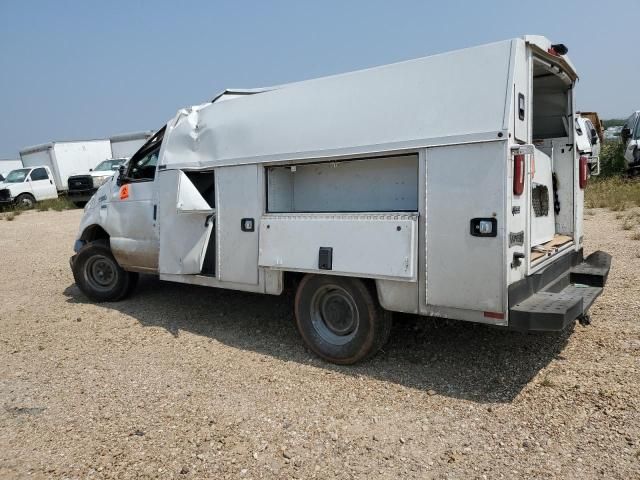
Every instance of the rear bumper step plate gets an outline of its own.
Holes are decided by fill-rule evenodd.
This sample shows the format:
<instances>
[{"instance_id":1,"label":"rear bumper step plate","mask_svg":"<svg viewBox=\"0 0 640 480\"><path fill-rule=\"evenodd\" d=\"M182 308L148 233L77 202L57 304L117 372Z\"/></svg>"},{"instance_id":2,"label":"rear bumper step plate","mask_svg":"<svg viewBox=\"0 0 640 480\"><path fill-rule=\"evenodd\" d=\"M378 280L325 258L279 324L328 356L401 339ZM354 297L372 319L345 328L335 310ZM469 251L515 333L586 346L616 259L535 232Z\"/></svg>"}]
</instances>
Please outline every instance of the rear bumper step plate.
<instances>
[{"instance_id":1,"label":"rear bumper step plate","mask_svg":"<svg viewBox=\"0 0 640 480\"><path fill-rule=\"evenodd\" d=\"M515 330L526 331L561 331L581 315L586 313L596 299L602 292L606 282L611 262L611 256L606 253L598 251L593 253L581 263L570 269L570 283L560 291L538 291L510 308L509 326Z\"/></svg>"}]
</instances>

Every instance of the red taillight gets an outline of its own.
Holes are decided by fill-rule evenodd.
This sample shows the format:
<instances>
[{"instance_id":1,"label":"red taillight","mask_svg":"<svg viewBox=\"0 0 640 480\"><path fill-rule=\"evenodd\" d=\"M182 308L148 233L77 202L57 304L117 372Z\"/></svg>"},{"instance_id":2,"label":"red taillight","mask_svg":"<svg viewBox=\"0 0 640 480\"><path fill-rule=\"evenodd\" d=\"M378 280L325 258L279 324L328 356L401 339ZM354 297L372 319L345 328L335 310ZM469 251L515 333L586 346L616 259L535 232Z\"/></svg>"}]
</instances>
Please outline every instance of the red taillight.
<instances>
[{"instance_id":1,"label":"red taillight","mask_svg":"<svg viewBox=\"0 0 640 480\"><path fill-rule=\"evenodd\" d=\"M579 160L579 185L580 189L585 189L588 179L589 168L588 167L588 160L586 156L581 156Z\"/></svg>"},{"instance_id":2,"label":"red taillight","mask_svg":"<svg viewBox=\"0 0 640 480\"><path fill-rule=\"evenodd\" d=\"M514 155L514 161L513 184L513 194L519 196L524 192L525 178L525 155L520 154L518 155Z\"/></svg>"}]
</instances>

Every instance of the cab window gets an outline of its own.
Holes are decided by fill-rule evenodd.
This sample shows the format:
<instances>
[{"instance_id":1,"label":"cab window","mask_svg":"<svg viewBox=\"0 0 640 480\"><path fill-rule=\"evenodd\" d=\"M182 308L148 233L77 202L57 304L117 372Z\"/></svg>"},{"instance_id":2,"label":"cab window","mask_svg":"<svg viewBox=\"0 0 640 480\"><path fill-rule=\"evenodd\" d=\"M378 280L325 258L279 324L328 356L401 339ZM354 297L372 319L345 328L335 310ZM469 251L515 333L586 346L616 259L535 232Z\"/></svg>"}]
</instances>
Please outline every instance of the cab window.
<instances>
[{"instance_id":1,"label":"cab window","mask_svg":"<svg viewBox=\"0 0 640 480\"><path fill-rule=\"evenodd\" d=\"M48 180L48 175L45 169L43 168L35 168L31 173L30 177L32 181L44 180Z\"/></svg>"},{"instance_id":2,"label":"cab window","mask_svg":"<svg viewBox=\"0 0 640 480\"><path fill-rule=\"evenodd\" d=\"M127 174L126 176L128 181L150 181L154 180L161 146L165 128L163 128L147 141L147 143L136 152L129 163Z\"/></svg>"}]
</instances>

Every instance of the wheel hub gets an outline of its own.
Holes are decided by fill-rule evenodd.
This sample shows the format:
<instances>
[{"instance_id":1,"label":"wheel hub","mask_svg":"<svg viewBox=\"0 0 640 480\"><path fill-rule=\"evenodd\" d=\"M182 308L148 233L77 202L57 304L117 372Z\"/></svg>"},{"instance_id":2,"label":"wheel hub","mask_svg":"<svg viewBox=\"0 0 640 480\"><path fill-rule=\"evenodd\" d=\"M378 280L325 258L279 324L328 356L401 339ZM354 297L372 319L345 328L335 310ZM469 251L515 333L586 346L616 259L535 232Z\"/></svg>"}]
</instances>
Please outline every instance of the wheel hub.
<instances>
[{"instance_id":1,"label":"wheel hub","mask_svg":"<svg viewBox=\"0 0 640 480\"><path fill-rule=\"evenodd\" d=\"M112 260L102 255L97 255L89 260L86 264L85 271L85 275L86 279L95 290L109 290L114 286L117 281L117 275L115 266Z\"/></svg>"},{"instance_id":2,"label":"wheel hub","mask_svg":"<svg viewBox=\"0 0 640 480\"><path fill-rule=\"evenodd\" d=\"M359 322L359 314L357 306L352 296L344 289L336 285L327 285L315 292L311 304L311 312L312 325L320 337L324 340L335 345L341 345L347 343L353 339L356 334Z\"/></svg>"}]
</instances>

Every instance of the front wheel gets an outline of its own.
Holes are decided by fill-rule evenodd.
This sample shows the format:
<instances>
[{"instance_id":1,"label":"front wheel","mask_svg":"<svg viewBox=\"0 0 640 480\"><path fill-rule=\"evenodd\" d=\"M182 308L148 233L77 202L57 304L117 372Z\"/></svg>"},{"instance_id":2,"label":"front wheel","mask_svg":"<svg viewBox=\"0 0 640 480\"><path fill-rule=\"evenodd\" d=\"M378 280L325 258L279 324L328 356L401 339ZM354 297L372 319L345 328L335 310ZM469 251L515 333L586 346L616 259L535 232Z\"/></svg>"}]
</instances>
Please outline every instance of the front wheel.
<instances>
[{"instance_id":1,"label":"front wheel","mask_svg":"<svg viewBox=\"0 0 640 480\"><path fill-rule=\"evenodd\" d=\"M352 364L375 354L387 341L391 330L391 314L380 307L374 293L362 280L354 278L310 274L305 276L298 286L295 301L295 312L297 327L306 344L314 353L328 361L339 364Z\"/></svg>"},{"instance_id":2,"label":"front wheel","mask_svg":"<svg viewBox=\"0 0 640 480\"><path fill-rule=\"evenodd\" d=\"M76 283L82 292L93 301L98 302L118 301L123 299L132 292L137 282L138 273L128 272L121 268L113 256L107 243L101 240L89 243L81 249L74 260L72 270Z\"/></svg>"},{"instance_id":3,"label":"front wheel","mask_svg":"<svg viewBox=\"0 0 640 480\"><path fill-rule=\"evenodd\" d=\"M15 205L18 207L26 209L32 209L35 204L35 199L31 194L25 193L18 196L15 201Z\"/></svg>"}]
</instances>

